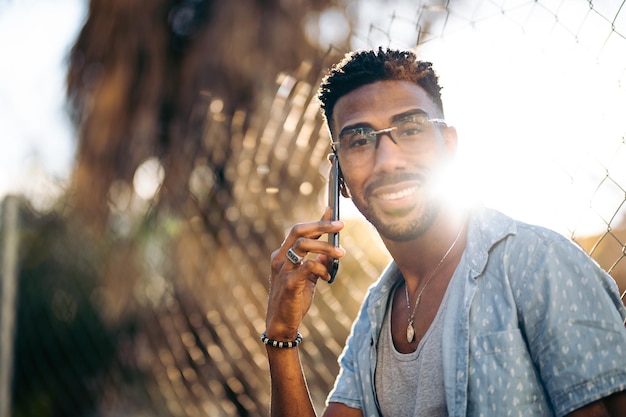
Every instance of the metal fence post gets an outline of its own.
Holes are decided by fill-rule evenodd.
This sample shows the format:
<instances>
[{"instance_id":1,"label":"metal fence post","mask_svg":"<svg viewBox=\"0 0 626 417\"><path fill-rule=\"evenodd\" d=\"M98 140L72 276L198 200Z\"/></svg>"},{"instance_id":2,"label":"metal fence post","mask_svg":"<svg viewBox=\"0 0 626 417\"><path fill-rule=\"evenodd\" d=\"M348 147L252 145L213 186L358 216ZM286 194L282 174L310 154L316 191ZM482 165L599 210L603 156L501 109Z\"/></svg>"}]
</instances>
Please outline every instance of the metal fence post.
<instances>
[{"instance_id":1,"label":"metal fence post","mask_svg":"<svg viewBox=\"0 0 626 417\"><path fill-rule=\"evenodd\" d=\"M2 233L1 251L0 288L0 417L11 417L11 388L13 364L13 353L17 304L16 300L17 290L17 267L18 245L18 213L19 201L17 197L9 196L2 203L0 212L1 218L0 229Z\"/></svg>"}]
</instances>

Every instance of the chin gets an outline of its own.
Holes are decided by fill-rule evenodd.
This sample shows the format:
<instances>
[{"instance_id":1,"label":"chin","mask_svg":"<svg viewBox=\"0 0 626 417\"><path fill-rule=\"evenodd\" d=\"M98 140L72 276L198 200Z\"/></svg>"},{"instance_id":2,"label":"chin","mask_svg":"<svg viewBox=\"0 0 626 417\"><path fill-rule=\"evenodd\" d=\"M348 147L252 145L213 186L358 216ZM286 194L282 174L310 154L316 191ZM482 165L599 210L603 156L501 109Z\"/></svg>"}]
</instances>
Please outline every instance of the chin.
<instances>
[{"instance_id":1,"label":"chin","mask_svg":"<svg viewBox=\"0 0 626 417\"><path fill-rule=\"evenodd\" d=\"M441 208L437 205L432 205L425 208L425 210L420 214L413 212L408 213L400 218L391 218L387 215L380 215L373 211L368 213L361 211L365 217L377 230L380 235L386 239L399 242L404 242L417 239L424 235L431 227L438 216Z\"/></svg>"},{"instance_id":2,"label":"chin","mask_svg":"<svg viewBox=\"0 0 626 417\"><path fill-rule=\"evenodd\" d=\"M429 228L430 227L422 227L425 225L399 225L377 224L372 223L376 228L379 234L385 239L398 242L405 242L417 239L424 235Z\"/></svg>"}]
</instances>

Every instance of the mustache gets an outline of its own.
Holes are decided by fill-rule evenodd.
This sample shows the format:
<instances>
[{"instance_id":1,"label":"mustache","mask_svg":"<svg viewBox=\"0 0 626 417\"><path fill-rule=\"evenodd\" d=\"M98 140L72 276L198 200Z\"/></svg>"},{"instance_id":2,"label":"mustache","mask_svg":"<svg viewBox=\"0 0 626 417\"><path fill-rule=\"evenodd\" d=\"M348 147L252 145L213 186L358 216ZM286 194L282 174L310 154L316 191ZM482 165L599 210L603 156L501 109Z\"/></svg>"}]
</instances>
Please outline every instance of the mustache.
<instances>
[{"instance_id":1,"label":"mustache","mask_svg":"<svg viewBox=\"0 0 626 417\"><path fill-rule=\"evenodd\" d=\"M382 186L391 185L401 182L406 181L417 181L422 183L426 181L426 175L423 173L397 173L395 174L387 175L376 178L373 182L367 185L364 190L364 197L367 198L371 196L375 191L377 189Z\"/></svg>"}]
</instances>

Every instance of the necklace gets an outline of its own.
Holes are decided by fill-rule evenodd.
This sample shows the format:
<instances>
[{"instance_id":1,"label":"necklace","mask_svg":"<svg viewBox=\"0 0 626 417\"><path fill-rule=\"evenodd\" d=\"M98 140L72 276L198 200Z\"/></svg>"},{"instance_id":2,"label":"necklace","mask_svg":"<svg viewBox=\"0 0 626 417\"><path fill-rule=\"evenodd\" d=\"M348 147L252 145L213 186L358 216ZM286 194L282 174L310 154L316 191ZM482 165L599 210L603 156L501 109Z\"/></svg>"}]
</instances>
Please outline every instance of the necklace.
<instances>
[{"instance_id":1,"label":"necklace","mask_svg":"<svg viewBox=\"0 0 626 417\"><path fill-rule=\"evenodd\" d=\"M407 308L407 312L410 312L409 317L408 322L406 333L407 341L408 343L412 343L415 337L414 320L415 315L417 307L419 304L423 293L431 281L436 275L436 274L443 263L456 244L460 237L463 230L462 226L456 237L435 268L420 291L418 295L414 306L411 313L410 310L410 302L408 290L408 287L405 282L405 291Z\"/></svg>"}]
</instances>

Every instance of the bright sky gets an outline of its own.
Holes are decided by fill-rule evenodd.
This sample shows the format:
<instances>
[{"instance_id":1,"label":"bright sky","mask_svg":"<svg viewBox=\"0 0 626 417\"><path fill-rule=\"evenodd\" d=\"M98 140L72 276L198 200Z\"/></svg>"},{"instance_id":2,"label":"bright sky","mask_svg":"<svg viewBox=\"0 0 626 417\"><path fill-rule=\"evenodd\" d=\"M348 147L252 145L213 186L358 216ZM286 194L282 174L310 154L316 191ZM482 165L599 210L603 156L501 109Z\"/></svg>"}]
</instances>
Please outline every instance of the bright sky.
<instances>
[{"instance_id":1,"label":"bright sky","mask_svg":"<svg viewBox=\"0 0 626 417\"><path fill-rule=\"evenodd\" d=\"M544 4L549 2L522 1L506 15L473 9L463 11L458 7L474 7L475 2L459 3L449 20L444 39L426 43L419 51L423 58L433 61L442 81L447 121L458 129L461 149L459 157L462 176L480 199L489 205L521 219L551 227L565 234L573 227L592 232L605 227L580 212L589 208L589 200L607 170L624 186L626 182L626 149L617 146L625 131L624 118L626 111L626 52L624 39L611 32L611 23L589 12L588 1L559 2L559 25ZM65 57L83 22L87 0L13 0L0 3L0 143L0 197L10 192L23 192L33 200L53 193L67 176L72 162L74 142L64 109ZM369 2L354 2L348 11L364 20L364 28L377 21L390 34L392 47L408 47L414 40L415 2L389 1L384 13ZM328 43L348 33L330 29L342 27L342 11L332 10L319 16L320 34ZM600 192L595 198L595 208L609 216L623 196L613 190ZM380 35L380 45L391 43L384 32L370 32L369 39L354 37L352 48L372 46ZM614 2L595 0L594 6L618 17L612 24L625 33L626 18L609 8ZM489 19L480 19L471 27L459 17L462 12L479 19L484 12ZM393 10L400 16L412 16L387 23ZM579 28L578 41L565 28Z\"/></svg>"},{"instance_id":2,"label":"bright sky","mask_svg":"<svg viewBox=\"0 0 626 417\"><path fill-rule=\"evenodd\" d=\"M455 126L459 135L459 178L465 179L465 188L475 198L516 218L552 228L568 236L574 228L577 235L605 231L607 227L600 218L610 219L623 202L626 185L626 123L626 39L626 10L621 10L619 1L599 0L551 1L547 0L510 2L472 1L451 3L450 15L426 6L416 13L415 2L389 0L386 8L371 8L364 1L351 9L365 20L360 35L352 39L352 48L369 47L379 44L402 48L415 44L417 15L441 17L431 26L431 32L440 34L445 20L442 38L423 43L417 51L421 58L432 61L444 87L442 92L448 124ZM606 179L607 172L619 186Z\"/></svg>"},{"instance_id":3,"label":"bright sky","mask_svg":"<svg viewBox=\"0 0 626 417\"><path fill-rule=\"evenodd\" d=\"M586 233L607 229L598 216L588 214L590 206L608 220L624 197L624 192L607 184L595 191L607 174L626 188L626 147L623 142L625 132L626 92L624 88L626 61L626 43L622 37L616 45L607 45L602 56L598 57L598 51L576 43L572 35L559 37L558 28L551 32L537 23L524 30L495 30L501 37L459 34L456 39L449 37L424 48L425 57L438 64L444 88L443 94L447 109L446 117L459 131L461 168L471 188L477 190L482 201L520 219L554 228L565 234L574 227ZM606 21L588 22L596 33L608 36L610 27ZM454 55L444 52L451 43L456 47ZM544 38L543 33L554 34Z\"/></svg>"},{"instance_id":4,"label":"bright sky","mask_svg":"<svg viewBox=\"0 0 626 417\"><path fill-rule=\"evenodd\" d=\"M0 95L0 144L2 151L0 155L0 198L8 193L23 193L34 199L50 193L55 194L61 180L66 179L72 162L74 145L71 129L64 110L64 95L65 59L72 43L80 29L85 13L86 0L8 0L0 3Z\"/></svg>"}]
</instances>

